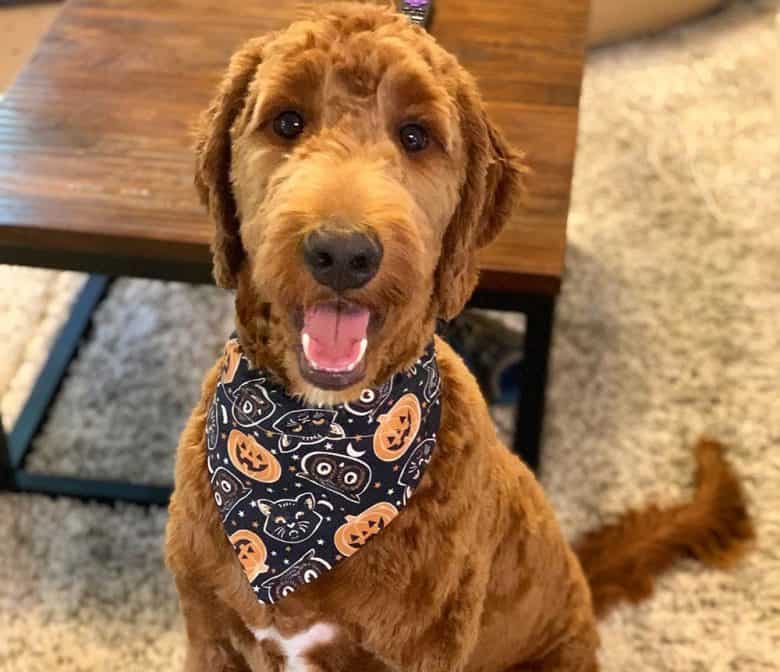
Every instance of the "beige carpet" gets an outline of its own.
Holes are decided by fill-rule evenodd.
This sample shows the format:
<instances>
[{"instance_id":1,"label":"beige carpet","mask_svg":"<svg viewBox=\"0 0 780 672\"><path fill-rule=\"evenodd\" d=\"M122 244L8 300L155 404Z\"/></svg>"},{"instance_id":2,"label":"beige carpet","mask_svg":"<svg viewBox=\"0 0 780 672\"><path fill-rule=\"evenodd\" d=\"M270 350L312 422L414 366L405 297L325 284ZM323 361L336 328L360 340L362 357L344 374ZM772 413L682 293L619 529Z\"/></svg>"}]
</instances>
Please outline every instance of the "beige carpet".
<instances>
[{"instance_id":1,"label":"beige carpet","mask_svg":"<svg viewBox=\"0 0 780 672\"><path fill-rule=\"evenodd\" d=\"M780 205L780 152L772 94L777 43L770 3L741 3L724 14L654 40L597 53L591 56L584 95L567 279L558 312L543 479L568 534L584 530L628 506L685 494L692 470L687 445L703 430L729 441L732 458L744 476L759 530L758 549L742 567L730 573L705 572L685 562L665 578L651 602L617 611L603 626L603 661L606 672L757 672L780 669ZM43 498L2 495L0 501L0 671L70 670L127 672L176 669L181 661L182 639L173 590L159 555L165 512L128 506L106 507ZM197 391L199 376L225 336L230 319L229 299L215 289L123 280L114 286L57 402L30 463L37 468L167 479L176 435ZM14 313L20 332L32 326L19 309ZM3 275L7 297L18 293Z\"/></svg>"}]
</instances>

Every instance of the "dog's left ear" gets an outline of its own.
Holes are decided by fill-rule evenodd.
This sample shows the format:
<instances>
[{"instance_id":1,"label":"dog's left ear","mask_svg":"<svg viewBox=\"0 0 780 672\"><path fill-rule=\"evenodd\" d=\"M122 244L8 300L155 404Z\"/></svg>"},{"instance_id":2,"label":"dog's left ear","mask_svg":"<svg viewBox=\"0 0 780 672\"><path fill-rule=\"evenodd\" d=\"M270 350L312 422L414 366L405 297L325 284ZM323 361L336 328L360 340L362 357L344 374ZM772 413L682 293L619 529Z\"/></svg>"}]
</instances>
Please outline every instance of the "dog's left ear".
<instances>
[{"instance_id":1,"label":"dog's left ear","mask_svg":"<svg viewBox=\"0 0 780 672\"><path fill-rule=\"evenodd\" d=\"M250 85L262 60L263 47L272 35L249 40L231 59L228 69L211 104L201 117L197 130L195 184L202 201L207 207L215 228L212 241L213 272L217 285L226 288L235 288L239 271L246 254L240 236L240 224L230 180L231 162L231 131L246 109L246 100Z\"/></svg>"},{"instance_id":2,"label":"dog's left ear","mask_svg":"<svg viewBox=\"0 0 780 672\"><path fill-rule=\"evenodd\" d=\"M438 301L438 318L449 321L461 312L474 290L478 281L477 250L491 242L498 234L512 213L521 191L521 179L525 171L520 153L514 150L488 118L475 84L470 77L465 77L457 98L462 133L466 147L467 161L465 181L461 190L459 204L445 234L436 274L436 297Z\"/></svg>"}]
</instances>

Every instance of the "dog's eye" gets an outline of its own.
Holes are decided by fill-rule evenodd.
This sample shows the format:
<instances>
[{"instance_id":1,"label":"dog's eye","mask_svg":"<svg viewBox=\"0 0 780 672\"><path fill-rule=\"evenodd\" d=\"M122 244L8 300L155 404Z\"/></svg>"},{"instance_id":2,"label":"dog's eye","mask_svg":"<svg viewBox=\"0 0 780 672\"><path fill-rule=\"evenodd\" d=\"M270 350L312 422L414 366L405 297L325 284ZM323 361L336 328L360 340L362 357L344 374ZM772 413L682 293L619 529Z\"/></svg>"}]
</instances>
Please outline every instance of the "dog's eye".
<instances>
[{"instance_id":1,"label":"dog's eye","mask_svg":"<svg viewBox=\"0 0 780 672\"><path fill-rule=\"evenodd\" d=\"M299 136L304 131L304 121L302 116L297 112L293 110L288 110L281 113L274 119L273 124L274 132L279 136L286 139L291 140Z\"/></svg>"},{"instance_id":2,"label":"dog's eye","mask_svg":"<svg viewBox=\"0 0 780 672\"><path fill-rule=\"evenodd\" d=\"M428 133L425 128L417 124L406 124L400 128L400 141L403 147L409 152L417 152L426 148L429 141Z\"/></svg>"}]
</instances>

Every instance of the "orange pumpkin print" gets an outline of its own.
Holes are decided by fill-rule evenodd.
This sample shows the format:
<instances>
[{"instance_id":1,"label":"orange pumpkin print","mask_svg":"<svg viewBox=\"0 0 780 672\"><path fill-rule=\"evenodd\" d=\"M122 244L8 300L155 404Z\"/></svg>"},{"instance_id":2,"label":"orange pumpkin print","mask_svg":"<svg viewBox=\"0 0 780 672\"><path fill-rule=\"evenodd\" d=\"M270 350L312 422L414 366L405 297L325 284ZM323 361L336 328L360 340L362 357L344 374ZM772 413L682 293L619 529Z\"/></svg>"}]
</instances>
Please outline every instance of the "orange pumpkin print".
<instances>
[{"instance_id":1,"label":"orange pumpkin print","mask_svg":"<svg viewBox=\"0 0 780 672\"><path fill-rule=\"evenodd\" d=\"M266 565L267 551L265 545L258 535L248 530L241 529L230 535L229 540L233 546L243 570L250 582L254 581L257 576L269 571L269 567Z\"/></svg>"},{"instance_id":2,"label":"orange pumpkin print","mask_svg":"<svg viewBox=\"0 0 780 672\"><path fill-rule=\"evenodd\" d=\"M419 402L416 396L410 393L402 396L388 412L378 418L379 424L374 435L373 442L374 452L379 459L385 461L395 461L405 454L412 444L420 428L421 416L421 410Z\"/></svg>"},{"instance_id":3,"label":"orange pumpkin print","mask_svg":"<svg viewBox=\"0 0 780 672\"><path fill-rule=\"evenodd\" d=\"M339 553L345 557L349 557L361 549L370 538L383 530L398 514L397 508L389 502L380 502L370 507L357 516L346 516L346 523L339 527L334 536L334 543Z\"/></svg>"},{"instance_id":4,"label":"orange pumpkin print","mask_svg":"<svg viewBox=\"0 0 780 672\"><path fill-rule=\"evenodd\" d=\"M239 342L234 339L230 339L226 344L222 362L221 381L224 385L232 382L234 378L240 362L241 355Z\"/></svg>"},{"instance_id":5,"label":"orange pumpkin print","mask_svg":"<svg viewBox=\"0 0 780 672\"><path fill-rule=\"evenodd\" d=\"M233 465L245 475L254 480L266 483L276 482L281 477L281 465L273 454L261 445L253 436L245 434L239 430L233 429L228 438L228 455Z\"/></svg>"}]
</instances>

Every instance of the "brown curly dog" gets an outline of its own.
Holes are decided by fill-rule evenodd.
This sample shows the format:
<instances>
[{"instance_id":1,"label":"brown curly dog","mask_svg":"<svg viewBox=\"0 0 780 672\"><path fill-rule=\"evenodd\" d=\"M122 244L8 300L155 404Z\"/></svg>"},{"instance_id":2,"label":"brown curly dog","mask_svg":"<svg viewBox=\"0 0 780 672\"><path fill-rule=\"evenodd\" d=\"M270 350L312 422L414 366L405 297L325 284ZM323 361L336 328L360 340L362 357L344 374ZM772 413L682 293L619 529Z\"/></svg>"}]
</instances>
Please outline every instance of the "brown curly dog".
<instances>
[{"instance_id":1,"label":"brown curly dog","mask_svg":"<svg viewBox=\"0 0 780 672\"><path fill-rule=\"evenodd\" d=\"M222 287L235 288L239 345L254 366L270 372L291 393L324 407L349 400L413 364L433 337L436 319L450 319L461 311L477 282L476 250L494 239L514 205L523 171L518 157L487 118L474 80L427 34L387 8L370 5L333 4L280 32L249 41L235 56L198 132L196 184L217 229L213 246L215 277ZM643 599L652 591L653 577L683 554L715 566L727 566L744 551L753 534L739 485L716 443L702 441L697 448L698 482L693 500L677 507L632 513L570 548L535 477L499 442L481 392L460 358L441 339L435 341L441 380L441 418L436 450L414 496L394 521L358 553L274 605L260 604L225 533L215 504L206 463L205 419L220 374L236 371L236 344L206 377L201 398L181 437L167 535L167 561L175 576L187 630L186 672L254 671L413 672L592 671L598 669L596 617L618 601ZM346 334L325 345L304 342L302 326L316 311L345 311Z\"/></svg>"}]
</instances>

